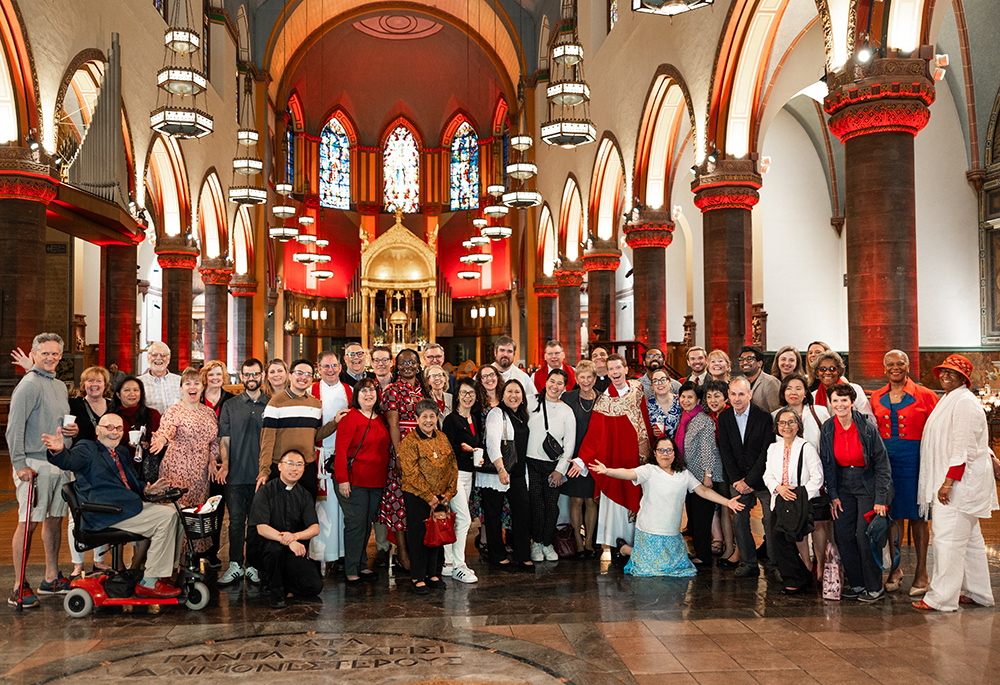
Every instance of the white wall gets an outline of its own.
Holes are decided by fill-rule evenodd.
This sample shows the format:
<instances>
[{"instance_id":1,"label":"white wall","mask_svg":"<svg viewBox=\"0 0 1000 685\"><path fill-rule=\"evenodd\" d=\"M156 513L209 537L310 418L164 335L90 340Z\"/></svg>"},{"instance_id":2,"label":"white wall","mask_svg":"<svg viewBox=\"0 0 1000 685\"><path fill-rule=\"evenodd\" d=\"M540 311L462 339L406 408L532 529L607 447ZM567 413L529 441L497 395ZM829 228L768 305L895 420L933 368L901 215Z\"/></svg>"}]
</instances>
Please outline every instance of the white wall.
<instances>
[{"instance_id":1,"label":"white wall","mask_svg":"<svg viewBox=\"0 0 1000 685\"><path fill-rule=\"evenodd\" d=\"M86 326L85 345L100 344L101 247L73 237L74 271L74 314L84 314L86 318Z\"/></svg>"},{"instance_id":2,"label":"white wall","mask_svg":"<svg viewBox=\"0 0 1000 685\"><path fill-rule=\"evenodd\" d=\"M774 119L762 143L762 154L771 157L771 165L760 192L760 201L753 211L761 227L762 254L755 252L754 260L761 260L763 292L754 291L754 302L763 302L767 317L768 347L773 350L788 343L802 349L812 340L825 340L835 349L847 349L846 287L842 286L846 260L843 242L830 225L831 203L822 166L805 132L791 115L782 110Z\"/></svg>"},{"instance_id":3,"label":"white wall","mask_svg":"<svg viewBox=\"0 0 1000 685\"><path fill-rule=\"evenodd\" d=\"M931 117L927 126L915 139L915 167L919 343L923 347L956 347L979 346L981 342L979 306L978 213L976 196L966 180L967 156L954 102L946 81L936 82L936 101L931 107Z\"/></svg>"}]
</instances>

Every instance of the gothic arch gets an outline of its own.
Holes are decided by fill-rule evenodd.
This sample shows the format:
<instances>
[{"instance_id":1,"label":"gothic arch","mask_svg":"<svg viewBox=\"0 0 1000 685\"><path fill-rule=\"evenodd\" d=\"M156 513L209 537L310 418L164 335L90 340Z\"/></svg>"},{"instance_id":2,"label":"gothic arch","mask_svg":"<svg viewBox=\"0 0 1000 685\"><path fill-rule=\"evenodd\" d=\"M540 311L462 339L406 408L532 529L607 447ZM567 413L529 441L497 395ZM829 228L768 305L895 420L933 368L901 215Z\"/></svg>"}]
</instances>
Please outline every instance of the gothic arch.
<instances>
[{"instance_id":1,"label":"gothic arch","mask_svg":"<svg viewBox=\"0 0 1000 685\"><path fill-rule=\"evenodd\" d=\"M29 136L39 140L43 133L40 129L42 118L37 76L34 66L31 47L18 4L16 0L0 0L0 48L10 79L13 113L16 120L13 143L17 145L24 145Z\"/></svg>"},{"instance_id":2,"label":"gothic arch","mask_svg":"<svg viewBox=\"0 0 1000 685\"><path fill-rule=\"evenodd\" d=\"M634 164L632 196L637 198L642 206L656 208L668 206L673 182L673 174L683 146L678 147L677 142L685 110L688 116L691 135L704 136L697 128L692 100L686 83L678 70L671 65L660 65L651 81L637 135L637 151ZM703 153L703 146L694 145L693 150L696 162ZM650 193L650 181L654 186Z\"/></svg>"},{"instance_id":3,"label":"gothic arch","mask_svg":"<svg viewBox=\"0 0 1000 685\"><path fill-rule=\"evenodd\" d=\"M597 153L591 185L590 199L588 208L590 233L589 237L596 237L603 240L615 240L619 217L628 194L625 180L623 159L619 143L612 133L606 131L603 135Z\"/></svg>"},{"instance_id":4,"label":"gothic arch","mask_svg":"<svg viewBox=\"0 0 1000 685\"><path fill-rule=\"evenodd\" d=\"M537 234L538 238L537 253L536 261L539 266L539 270L543 275L551 276L554 270L554 264L558 254L558 240L555 229L550 208L547 202L541 208Z\"/></svg>"},{"instance_id":5,"label":"gothic arch","mask_svg":"<svg viewBox=\"0 0 1000 685\"><path fill-rule=\"evenodd\" d=\"M146 206L151 210L155 218L156 237L185 235L189 230L191 218L189 188L184 160L176 141L171 138L157 135L149 147L145 167Z\"/></svg>"},{"instance_id":6,"label":"gothic arch","mask_svg":"<svg viewBox=\"0 0 1000 685\"><path fill-rule=\"evenodd\" d=\"M198 200L198 226L199 240L203 259L228 258L229 234L225 201L218 175L213 166L206 173L200 188Z\"/></svg>"},{"instance_id":7,"label":"gothic arch","mask_svg":"<svg viewBox=\"0 0 1000 685\"><path fill-rule=\"evenodd\" d=\"M564 260L574 261L579 259L581 255L580 245L586 232L584 212L579 184L575 176L571 173L568 177L561 197L558 230L558 255Z\"/></svg>"}]
</instances>

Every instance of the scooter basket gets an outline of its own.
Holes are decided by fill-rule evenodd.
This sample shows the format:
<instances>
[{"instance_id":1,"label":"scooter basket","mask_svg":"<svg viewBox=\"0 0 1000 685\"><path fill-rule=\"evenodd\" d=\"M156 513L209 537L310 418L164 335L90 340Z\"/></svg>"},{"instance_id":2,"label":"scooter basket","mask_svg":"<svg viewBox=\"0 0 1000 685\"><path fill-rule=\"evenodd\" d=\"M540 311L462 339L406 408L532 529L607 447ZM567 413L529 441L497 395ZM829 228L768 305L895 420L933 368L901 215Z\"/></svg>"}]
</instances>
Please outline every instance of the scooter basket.
<instances>
[{"instance_id":1,"label":"scooter basket","mask_svg":"<svg viewBox=\"0 0 1000 685\"><path fill-rule=\"evenodd\" d=\"M201 539L206 538L212 535L220 529L223 512L221 508L214 512L203 514L181 511L182 523L186 536L190 539Z\"/></svg>"}]
</instances>

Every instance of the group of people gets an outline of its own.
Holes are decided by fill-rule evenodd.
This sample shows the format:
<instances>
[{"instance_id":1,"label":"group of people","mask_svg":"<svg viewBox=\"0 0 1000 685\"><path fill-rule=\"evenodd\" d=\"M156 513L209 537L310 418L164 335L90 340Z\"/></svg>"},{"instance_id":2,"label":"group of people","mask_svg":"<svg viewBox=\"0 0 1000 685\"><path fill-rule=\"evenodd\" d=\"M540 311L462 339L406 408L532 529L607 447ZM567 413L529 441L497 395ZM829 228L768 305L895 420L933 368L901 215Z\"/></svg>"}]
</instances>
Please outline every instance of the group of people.
<instances>
[{"instance_id":1,"label":"group of people","mask_svg":"<svg viewBox=\"0 0 1000 685\"><path fill-rule=\"evenodd\" d=\"M910 380L907 355L894 349L884 357L888 384L870 397L846 379L842 357L822 342L777 350L770 373L763 371L764 353L753 345L741 349L736 375L724 350L687 349L688 377L671 379L661 349L645 350L642 374L632 379L626 359L598 344L573 368L557 340L546 343L543 365L530 376L515 364L516 342L507 336L495 341L493 362L458 380L445 370L445 349L430 343L422 352L347 344L342 357L324 350L315 361L245 360L239 369L240 395L228 393L229 372L219 360L174 375L167 345L151 344L145 374L114 378L101 366L81 374L82 396L71 401L54 371L63 350L58 335L37 335L30 355L14 354L28 372L14 391L7 433L22 515L12 543L17 571L25 539L42 520L47 569L38 594L64 594L70 585L56 564L65 507L57 491L74 476L80 496L130 501L119 517L93 522L150 535L133 553L132 567L145 569L137 592L156 597L179 592L168 580L183 551L174 509L143 502L148 494L172 485L187 488L181 506L200 506L213 494L221 495L229 518L229 564L218 581L263 583L273 607L283 607L288 594L318 595L326 568L341 562L348 585L374 582L394 543L396 571L408 574L416 595L479 579L465 556L472 521L483 522L476 542L482 562L513 572L560 559L555 543L560 520L569 519L574 548L562 556L596 557L605 545L626 573L639 576L691 576L714 563L743 579L764 575L788 594L804 593L823 570L828 543L835 543L847 578L842 596L872 603L900 586L903 570L894 565L886 578L868 543L869 519L892 516L890 539L898 538L907 519L916 546L917 565L910 593L919 609L954 610L960 602L993 605L979 519L998 509L984 413L971 390L971 363L955 354L935 369L945 398ZM208 566L221 569L217 538L193 541ZM759 550L751 530L751 510L760 503L766 541ZM428 542L441 520L453 519L454 543ZM14 589L30 607L39 601L18 572ZM935 528L934 572L927 571L928 519ZM36 474L38 505L27 515L26 484ZM681 535L685 510L692 551ZM83 571L83 556L74 553L74 575ZM373 532L377 554L373 564L367 552ZM107 568L97 549L94 565Z\"/></svg>"}]
</instances>

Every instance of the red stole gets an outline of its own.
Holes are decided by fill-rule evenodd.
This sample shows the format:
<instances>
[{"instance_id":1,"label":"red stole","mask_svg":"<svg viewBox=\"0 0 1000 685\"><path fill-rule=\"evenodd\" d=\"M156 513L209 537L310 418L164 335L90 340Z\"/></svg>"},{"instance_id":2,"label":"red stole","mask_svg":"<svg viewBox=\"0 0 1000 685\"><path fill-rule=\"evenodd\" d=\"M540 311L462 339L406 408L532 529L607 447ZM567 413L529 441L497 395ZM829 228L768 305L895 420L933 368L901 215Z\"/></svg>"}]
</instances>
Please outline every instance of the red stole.
<instances>
[{"instance_id":1,"label":"red stole","mask_svg":"<svg viewBox=\"0 0 1000 685\"><path fill-rule=\"evenodd\" d=\"M551 369L546 364L543 368L539 368L533 376L532 381L536 389L537 393L544 393L548 375ZM568 364L564 363L561 368L566 372L568 377L565 389L567 391L572 390L575 386L575 375L573 367ZM526 387L525 391L529 390Z\"/></svg>"},{"instance_id":2,"label":"red stole","mask_svg":"<svg viewBox=\"0 0 1000 685\"><path fill-rule=\"evenodd\" d=\"M647 404L641 383L629 380L629 391L621 396L613 384L596 400L588 429L580 448L578 456L586 465L598 460L610 468L634 469L646 460L650 451L650 436L652 432L649 422ZM638 512L642 489L629 482L593 473L599 491L611 500L633 512Z\"/></svg>"}]
</instances>

